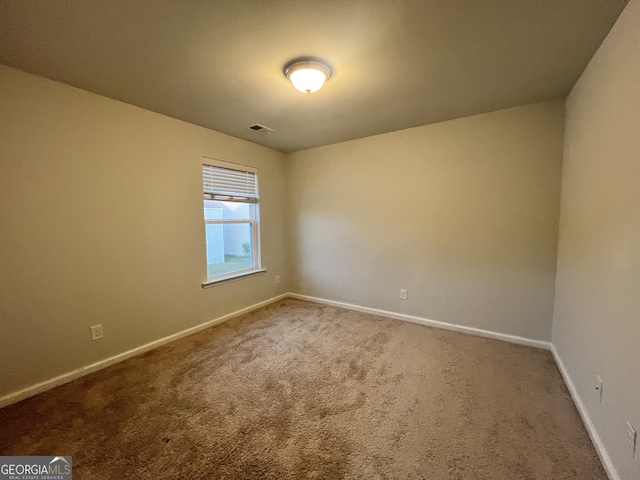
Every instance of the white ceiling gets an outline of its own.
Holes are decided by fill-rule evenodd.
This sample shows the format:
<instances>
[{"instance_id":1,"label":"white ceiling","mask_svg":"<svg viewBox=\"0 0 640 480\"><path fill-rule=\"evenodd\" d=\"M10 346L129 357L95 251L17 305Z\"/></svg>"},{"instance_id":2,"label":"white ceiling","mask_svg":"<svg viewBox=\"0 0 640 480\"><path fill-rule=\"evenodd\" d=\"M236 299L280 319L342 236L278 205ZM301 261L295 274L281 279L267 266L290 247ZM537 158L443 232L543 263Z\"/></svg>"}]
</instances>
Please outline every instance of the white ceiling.
<instances>
[{"instance_id":1,"label":"white ceiling","mask_svg":"<svg viewBox=\"0 0 640 480\"><path fill-rule=\"evenodd\" d=\"M68 1L0 0L0 63L34 73L166 115L287 152L563 96L568 93L627 2L623 0L260 0L72 0ZM334 67L334 75L319 92L309 95L296 91L281 72L285 63L292 58L307 55L323 57ZM268 136L246 128L258 122L276 130Z\"/></svg>"}]
</instances>

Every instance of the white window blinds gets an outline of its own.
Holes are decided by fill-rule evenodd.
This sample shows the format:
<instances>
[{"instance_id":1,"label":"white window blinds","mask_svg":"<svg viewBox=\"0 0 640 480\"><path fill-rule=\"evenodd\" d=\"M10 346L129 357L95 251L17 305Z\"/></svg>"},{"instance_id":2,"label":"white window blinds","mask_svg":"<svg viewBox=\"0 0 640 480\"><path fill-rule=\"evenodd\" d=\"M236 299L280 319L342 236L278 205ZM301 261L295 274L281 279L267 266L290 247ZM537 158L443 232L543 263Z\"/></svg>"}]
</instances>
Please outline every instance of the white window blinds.
<instances>
[{"instance_id":1,"label":"white window blinds","mask_svg":"<svg viewBox=\"0 0 640 480\"><path fill-rule=\"evenodd\" d=\"M233 169L203 164L203 188L204 198L208 200L230 201L246 203L258 203L257 174L253 172L240 169Z\"/></svg>"}]
</instances>

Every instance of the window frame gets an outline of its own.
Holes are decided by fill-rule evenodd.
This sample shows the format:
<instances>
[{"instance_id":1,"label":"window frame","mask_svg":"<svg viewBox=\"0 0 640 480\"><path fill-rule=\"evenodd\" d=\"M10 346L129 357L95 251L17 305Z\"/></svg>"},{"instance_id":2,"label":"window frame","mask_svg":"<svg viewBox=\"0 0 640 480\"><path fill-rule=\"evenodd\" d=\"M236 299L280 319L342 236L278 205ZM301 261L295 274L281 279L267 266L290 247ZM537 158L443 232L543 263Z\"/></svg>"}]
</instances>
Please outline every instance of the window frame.
<instances>
[{"instance_id":1,"label":"window frame","mask_svg":"<svg viewBox=\"0 0 640 480\"><path fill-rule=\"evenodd\" d=\"M262 268L261 257L260 224L260 203L258 170L253 167L232 162L220 160L208 157L202 157L202 176L204 185L204 170L206 166L246 173L252 173L255 177L255 201L243 201L231 197L225 200L218 198L211 198L211 193L203 192L202 212L204 221L205 245L207 245L207 225L248 225L251 230L250 236L252 244L251 254L252 264L250 268L209 276L208 267L208 261L205 262L207 280L202 283L202 289L265 273L266 269ZM249 205L250 218L242 219L207 219L205 201L211 201L243 203ZM219 192L220 196L227 196L229 192ZM205 247L205 259L207 254Z\"/></svg>"}]
</instances>

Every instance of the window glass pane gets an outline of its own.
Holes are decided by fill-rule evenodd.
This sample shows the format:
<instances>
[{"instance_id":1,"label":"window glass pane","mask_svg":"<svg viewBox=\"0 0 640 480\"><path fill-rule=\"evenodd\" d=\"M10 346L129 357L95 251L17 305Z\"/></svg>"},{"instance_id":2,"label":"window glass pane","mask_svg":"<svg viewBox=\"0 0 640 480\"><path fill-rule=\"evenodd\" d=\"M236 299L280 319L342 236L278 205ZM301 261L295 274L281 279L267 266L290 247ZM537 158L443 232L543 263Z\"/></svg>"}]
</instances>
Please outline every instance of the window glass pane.
<instances>
[{"instance_id":1,"label":"window glass pane","mask_svg":"<svg viewBox=\"0 0 640 480\"><path fill-rule=\"evenodd\" d=\"M253 204L237 202L220 201L210 200L204 200L204 207L205 219L209 220L216 219L235 219L233 220L251 219L252 217L251 213L254 206Z\"/></svg>"},{"instance_id":2,"label":"window glass pane","mask_svg":"<svg viewBox=\"0 0 640 480\"><path fill-rule=\"evenodd\" d=\"M239 224L206 224L207 257L208 275L210 277L217 275L239 271L253 268L254 262L252 239L252 224L248 223L243 223Z\"/></svg>"},{"instance_id":3,"label":"window glass pane","mask_svg":"<svg viewBox=\"0 0 640 480\"><path fill-rule=\"evenodd\" d=\"M205 216L205 220L223 219L222 218L222 208L216 208L216 207L212 205L210 206L205 206L204 212Z\"/></svg>"}]
</instances>

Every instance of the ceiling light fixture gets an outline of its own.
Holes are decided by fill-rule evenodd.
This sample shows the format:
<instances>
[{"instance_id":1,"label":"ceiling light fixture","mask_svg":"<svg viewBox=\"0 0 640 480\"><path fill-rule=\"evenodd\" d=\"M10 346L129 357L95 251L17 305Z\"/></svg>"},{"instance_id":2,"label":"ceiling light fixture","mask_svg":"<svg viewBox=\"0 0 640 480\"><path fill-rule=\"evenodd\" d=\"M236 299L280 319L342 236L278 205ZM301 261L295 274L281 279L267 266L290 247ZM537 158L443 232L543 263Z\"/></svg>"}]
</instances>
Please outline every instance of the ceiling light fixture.
<instances>
[{"instance_id":1,"label":"ceiling light fixture","mask_svg":"<svg viewBox=\"0 0 640 480\"><path fill-rule=\"evenodd\" d=\"M300 58L290 61L284 68L284 74L292 83L295 88L300 91L308 94L319 90L323 85L332 75L332 69L327 63L320 59L314 58Z\"/></svg>"}]
</instances>

